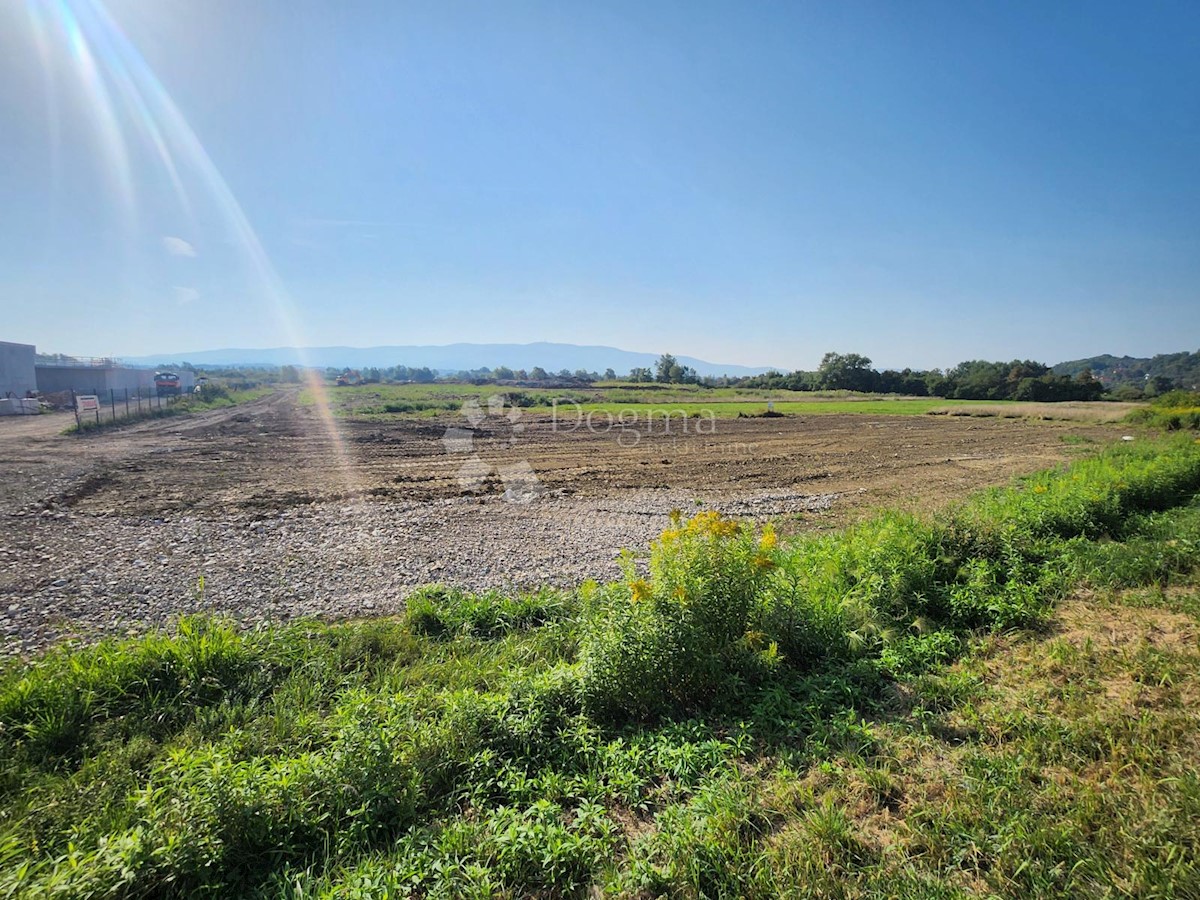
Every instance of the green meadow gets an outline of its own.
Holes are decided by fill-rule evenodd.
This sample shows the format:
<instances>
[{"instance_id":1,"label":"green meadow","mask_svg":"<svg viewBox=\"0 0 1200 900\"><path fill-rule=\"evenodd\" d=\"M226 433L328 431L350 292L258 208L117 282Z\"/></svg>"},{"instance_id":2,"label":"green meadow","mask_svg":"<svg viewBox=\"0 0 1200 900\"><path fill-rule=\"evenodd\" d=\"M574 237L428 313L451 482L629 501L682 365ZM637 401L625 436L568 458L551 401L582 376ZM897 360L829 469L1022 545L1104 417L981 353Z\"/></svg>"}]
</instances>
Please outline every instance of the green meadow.
<instances>
[{"instance_id":1,"label":"green meadow","mask_svg":"<svg viewBox=\"0 0 1200 900\"><path fill-rule=\"evenodd\" d=\"M326 388L326 394L336 416L373 419L458 414L465 403L475 400L485 406L492 397L532 415L569 417L592 414L616 417L679 416L729 418L764 415L770 408L778 414L799 416L829 414L918 415L963 407L1003 409L1020 405L1002 401L965 401L936 398L913 398L840 392L761 391L733 388L706 388L682 385L603 385L571 389L510 388L497 385L442 384L370 385ZM312 390L302 392L300 402L309 406L317 402Z\"/></svg>"}]
</instances>

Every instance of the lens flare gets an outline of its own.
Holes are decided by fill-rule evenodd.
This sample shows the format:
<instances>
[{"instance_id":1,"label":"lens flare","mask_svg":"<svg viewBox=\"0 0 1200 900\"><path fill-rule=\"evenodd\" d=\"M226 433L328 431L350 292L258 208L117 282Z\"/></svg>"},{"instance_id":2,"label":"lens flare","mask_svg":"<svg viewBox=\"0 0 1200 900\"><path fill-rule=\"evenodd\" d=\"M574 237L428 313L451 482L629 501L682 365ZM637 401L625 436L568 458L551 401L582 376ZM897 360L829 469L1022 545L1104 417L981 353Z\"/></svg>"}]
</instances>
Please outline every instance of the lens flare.
<instances>
[{"instance_id":1,"label":"lens flare","mask_svg":"<svg viewBox=\"0 0 1200 900\"><path fill-rule=\"evenodd\" d=\"M57 36L81 85L122 205L130 216L137 207L129 153L131 146L122 124L131 123L135 138L151 150L170 182L182 214L192 221L193 196L187 189L185 175L196 180L195 196L212 204L257 283L259 294L270 306L274 318L290 346L298 348L321 427L330 442L346 496L357 496L350 453L332 412L326 386L310 366L304 349L307 345L296 309L239 202L189 123L146 61L99 0L26 0L44 66L49 70L52 62L51 34ZM47 86L53 85L52 76L47 75Z\"/></svg>"},{"instance_id":2,"label":"lens flare","mask_svg":"<svg viewBox=\"0 0 1200 900\"><path fill-rule=\"evenodd\" d=\"M121 213L131 221L136 207L134 185L128 150L110 90L75 9L64 0L33 0L28 6L38 46L43 58L44 71L52 72L49 32L57 30L62 36L66 51L84 94L99 141ZM56 128L57 114L50 127Z\"/></svg>"}]
</instances>

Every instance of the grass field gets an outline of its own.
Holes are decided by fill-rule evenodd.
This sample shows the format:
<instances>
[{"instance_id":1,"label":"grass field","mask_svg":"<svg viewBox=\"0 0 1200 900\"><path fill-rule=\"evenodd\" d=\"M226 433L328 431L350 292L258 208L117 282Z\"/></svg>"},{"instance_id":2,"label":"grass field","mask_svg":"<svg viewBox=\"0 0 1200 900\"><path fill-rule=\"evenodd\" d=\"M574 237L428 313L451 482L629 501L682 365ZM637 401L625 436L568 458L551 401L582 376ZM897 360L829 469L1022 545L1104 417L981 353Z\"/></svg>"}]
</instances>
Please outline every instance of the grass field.
<instances>
[{"instance_id":1,"label":"grass field","mask_svg":"<svg viewBox=\"0 0 1200 900\"><path fill-rule=\"evenodd\" d=\"M512 597L430 588L412 598L403 618L330 626L305 623L240 632L218 621L185 620L176 633L55 651L0 677L0 889L18 896L447 897L623 895L705 897L1186 897L1200 893L1200 655L1196 569L1200 547L1200 444L1184 439L1134 442L972 497L934 521L887 512L842 532L786 540L711 513L675 520L642 561L630 554L622 581Z\"/></svg>"},{"instance_id":2,"label":"grass field","mask_svg":"<svg viewBox=\"0 0 1200 900\"><path fill-rule=\"evenodd\" d=\"M774 411L782 415L859 414L874 415L917 415L969 406L982 415L987 410L1022 406L1001 401L986 402L855 394L848 392L801 393L785 391L753 391L729 388L707 389L692 386L654 385L611 387L600 386L590 389L514 389L491 385L435 384L427 385L372 385L332 388L328 392L336 415L360 418L385 418L391 416L431 416L460 413L464 403L474 399L486 404L488 398L501 397L532 415L553 415L556 405L560 415L594 414L617 417L678 415L728 417L763 415L771 402ZM303 392L300 402L311 405L315 400L310 391Z\"/></svg>"}]
</instances>

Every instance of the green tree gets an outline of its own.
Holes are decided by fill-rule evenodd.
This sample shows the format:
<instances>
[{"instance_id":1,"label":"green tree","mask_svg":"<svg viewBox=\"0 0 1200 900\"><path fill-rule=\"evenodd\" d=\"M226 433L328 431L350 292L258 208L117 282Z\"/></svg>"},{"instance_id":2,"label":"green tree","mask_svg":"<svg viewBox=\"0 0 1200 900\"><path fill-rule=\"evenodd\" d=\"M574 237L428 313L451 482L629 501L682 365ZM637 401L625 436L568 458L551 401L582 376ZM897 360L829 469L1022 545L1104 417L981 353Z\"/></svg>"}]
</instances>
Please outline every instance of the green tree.
<instances>
[{"instance_id":1,"label":"green tree","mask_svg":"<svg viewBox=\"0 0 1200 900\"><path fill-rule=\"evenodd\" d=\"M1164 375L1155 375L1147 380L1144 391L1146 396L1152 397L1164 394L1174 389L1177 385L1173 379Z\"/></svg>"},{"instance_id":2,"label":"green tree","mask_svg":"<svg viewBox=\"0 0 1200 900\"><path fill-rule=\"evenodd\" d=\"M679 366L678 362L674 356L668 353L664 353L659 358L655 365L655 369L654 380L660 383L673 383L673 374L679 370Z\"/></svg>"},{"instance_id":3,"label":"green tree","mask_svg":"<svg viewBox=\"0 0 1200 900\"><path fill-rule=\"evenodd\" d=\"M698 376L694 369L683 365L672 355L668 353L661 355L655 365L654 380L660 383L671 384L694 383L698 381Z\"/></svg>"},{"instance_id":4,"label":"green tree","mask_svg":"<svg viewBox=\"0 0 1200 900\"><path fill-rule=\"evenodd\" d=\"M860 354L842 354L830 352L825 354L818 369L818 378L822 389L833 390L872 391L876 389L879 375L871 368L872 360Z\"/></svg>"}]
</instances>

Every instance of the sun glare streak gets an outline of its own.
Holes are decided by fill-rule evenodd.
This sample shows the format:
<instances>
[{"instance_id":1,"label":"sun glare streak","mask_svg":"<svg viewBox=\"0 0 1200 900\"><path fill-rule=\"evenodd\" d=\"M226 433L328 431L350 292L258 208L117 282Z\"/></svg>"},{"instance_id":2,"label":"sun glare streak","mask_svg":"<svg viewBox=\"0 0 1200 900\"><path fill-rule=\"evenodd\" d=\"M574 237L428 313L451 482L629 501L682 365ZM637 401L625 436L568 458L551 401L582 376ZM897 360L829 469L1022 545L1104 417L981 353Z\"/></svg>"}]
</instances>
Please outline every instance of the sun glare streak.
<instances>
[{"instance_id":1,"label":"sun glare streak","mask_svg":"<svg viewBox=\"0 0 1200 900\"><path fill-rule=\"evenodd\" d=\"M45 115L49 135L51 170L52 181L50 191L52 208L56 210L61 174L62 131L55 68L51 63L51 51L50 40L44 20L37 7L32 3L27 3L26 8L41 68L45 101Z\"/></svg>"},{"instance_id":2,"label":"sun glare streak","mask_svg":"<svg viewBox=\"0 0 1200 900\"><path fill-rule=\"evenodd\" d=\"M38 14L38 8L47 10L50 19L58 24L66 42L67 49L92 114L92 123L97 131L112 182L111 186L117 196L122 215L131 223L135 218L136 198L128 150L114 103L78 17L66 0L35 0L30 6L31 14L35 21L44 22L45 18Z\"/></svg>"},{"instance_id":3,"label":"sun glare streak","mask_svg":"<svg viewBox=\"0 0 1200 900\"><path fill-rule=\"evenodd\" d=\"M235 196L181 111L135 46L129 40L99 0L30 0L34 18L39 20L37 9L49 9L60 28L80 78L92 102L93 117L112 160L122 191L132 211L134 195L126 144L108 86L113 83L128 115L166 170L184 212L191 218L191 205L181 172L191 172L197 177L204 197L212 202L245 258L288 343L300 350L322 430L329 438L347 495L356 494L350 454L333 415L326 385L312 373L303 349L307 345L296 310L255 231Z\"/></svg>"},{"instance_id":4,"label":"sun glare streak","mask_svg":"<svg viewBox=\"0 0 1200 900\"><path fill-rule=\"evenodd\" d=\"M136 83L124 65L118 53L110 52L104 55L112 61L111 71L121 96L127 107L135 113L133 120L145 139L153 148L171 183L177 200L189 220L194 219L191 201L168 144ZM106 40L106 32L102 30L98 38L102 45Z\"/></svg>"}]
</instances>

